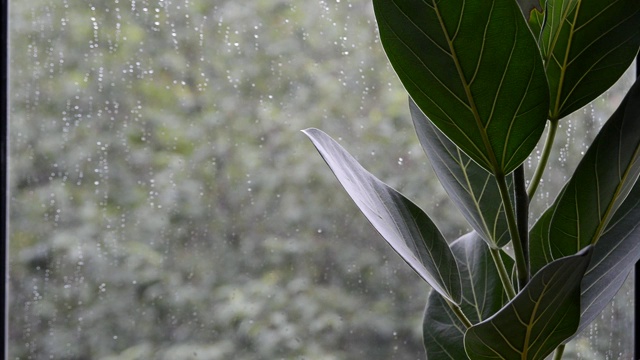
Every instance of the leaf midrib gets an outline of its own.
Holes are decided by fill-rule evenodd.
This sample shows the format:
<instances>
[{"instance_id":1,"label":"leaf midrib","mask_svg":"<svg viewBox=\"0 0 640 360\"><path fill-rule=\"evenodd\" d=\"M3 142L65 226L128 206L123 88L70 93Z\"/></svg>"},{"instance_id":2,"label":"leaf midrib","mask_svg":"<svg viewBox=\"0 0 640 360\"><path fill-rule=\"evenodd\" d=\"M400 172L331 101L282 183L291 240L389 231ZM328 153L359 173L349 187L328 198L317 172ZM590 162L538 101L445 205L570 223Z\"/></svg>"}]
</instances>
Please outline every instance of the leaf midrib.
<instances>
[{"instance_id":1,"label":"leaf midrib","mask_svg":"<svg viewBox=\"0 0 640 360\"><path fill-rule=\"evenodd\" d=\"M422 90L419 84L412 80L411 76L407 75L406 78L413 83L421 94L429 99L448 119L450 124L454 126L459 132L469 143L472 148L476 151L476 155L480 157L485 163L489 164L490 162L482 151L475 142L450 116L447 112L443 109L427 94ZM445 89L466 108L471 111L472 110L469 105L460 98L447 86L435 74L422 60L420 56L396 33L392 25L388 23L387 19L383 16L382 18L387 25L388 29L395 37L399 41L408 49L412 52L414 56ZM423 33L423 35L439 48L444 53L450 56L453 56L449 53L426 34L420 28L393 0L392 2L405 17L418 29ZM406 72L401 68L397 68L396 71L401 72Z\"/></svg>"},{"instance_id":2,"label":"leaf midrib","mask_svg":"<svg viewBox=\"0 0 640 360\"><path fill-rule=\"evenodd\" d=\"M560 112L560 106L562 91L568 65L568 60L572 42L573 42L574 32L576 22L582 4L582 0L578 0L575 9L575 13L573 21L570 24L571 29L569 33L563 63L560 67L561 73L556 91L556 98L554 102L554 106L553 110L549 115L550 120L558 120ZM553 56L553 53L561 32L563 26L561 25L557 32L548 56L549 60ZM564 13L561 18L560 24L564 24L570 13ZM544 67L549 67L550 62L548 59ZM567 5L566 12L569 12L572 7Z\"/></svg>"},{"instance_id":3,"label":"leaf midrib","mask_svg":"<svg viewBox=\"0 0 640 360\"><path fill-rule=\"evenodd\" d=\"M485 217L480 202L483 195L476 196L475 192L468 174L466 166L462 166L462 159L459 148L457 149L458 153L458 159L461 166L460 168L463 174L466 184L466 188L471 198L479 216L481 220L484 232L491 238L489 239L494 241L494 246L497 242L495 229L494 232L490 230ZM483 188L483 192L486 187L486 180ZM489 173L488 177L492 176ZM499 214L499 210L497 216ZM500 210L501 208L497 209Z\"/></svg>"},{"instance_id":4,"label":"leaf midrib","mask_svg":"<svg viewBox=\"0 0 640 360\"><path fill-rule=\"evenodd\" d=\"M622 189L626 184L630 173L632 169L636 163L640 154L640 144L637 144L633 155L631 160L625 170L607 207L601 221L600 221L596 230L590 242L591 245L595 245L597 243L610 219L613 215L614 211L613 206L617 201Z\"/></svg>"},{"instance_id":5,"label":"leaf midrib","mask_svg":"<svg viewBox=\"0 0 640 360\"><path fill-rule=\"evenodd\" d=\"M496 157L481 119L473 96L471 92L470 86L464 75L452 40L446 28L436 0L432 0L432 5L436 14L450 50L451 52L451 56L459 75L473 116L489 158L489 164L494 175L500 175L504 170L499 169ZM494 3L492 1L491 12L493 12Z\"/></svg>"},{"instance_id":6,"label":"leaf midrib","mask_svg":"<svg viewBox=\"0 0 640 360\"><path fill-rule=\"evenodd\" d=\"M617 46L612 48L605 53L603 53L601 57L590 66L588 70L583 73L578 79L573 87L567 92L564 100L562 104L561 103L561 108L566 108L578 101L574 99L572 103L567 104L574 92L585 78L591 73L596 66L600 64L601 61L612 53L618 50L626 44L630 40L634 38L635 34L634 33L630 34L629 33L627 38ZM569 63L567 67L571 66L581 55L589 49L586 49L577 54ZM601 34L596 40L600 39L616 28L612 26L609 30ZM634 13L628 17L623 20L626 21L636 14ZM617 65L610 65L607 67L613 67ZM621 22L615 26L620 26ZM603 66L598 69L603 69Z\"/></svg>"},{"instance_id":7,"label":"leaf midrib","mask_svg":"<svg viewBox=\"0 0 640 360\"><path fill-rule=\"evenodd\" d=\"M633 38L634 34L629 34L629 37L618 45L602 55L598 60L593 63L588 70L583 73L575 83L573 87L565 93L566 95L564 101L559 106L558 110L568 108L567 103L571 98L572 95L582 81L586 78L596 65L597 65L606 57L624 45L628 40ZM567 69L579 58L597 41L606 36L617 28L617 27L626 22L636 14L636 12L628 14L629 15L614 25L610 26L607 30L603 32L581 51L569 60L562 72L563 80L565 76ZM593 21L602 14L618 3L620 1L613 1L604 8L597 14L584 23L580 24L580 26L572 30L571 35L572 36ZM577 101L575 100L568 105L571 105ZM576 21L574 19L574 27Z\"/></svg>"}]
</instances>

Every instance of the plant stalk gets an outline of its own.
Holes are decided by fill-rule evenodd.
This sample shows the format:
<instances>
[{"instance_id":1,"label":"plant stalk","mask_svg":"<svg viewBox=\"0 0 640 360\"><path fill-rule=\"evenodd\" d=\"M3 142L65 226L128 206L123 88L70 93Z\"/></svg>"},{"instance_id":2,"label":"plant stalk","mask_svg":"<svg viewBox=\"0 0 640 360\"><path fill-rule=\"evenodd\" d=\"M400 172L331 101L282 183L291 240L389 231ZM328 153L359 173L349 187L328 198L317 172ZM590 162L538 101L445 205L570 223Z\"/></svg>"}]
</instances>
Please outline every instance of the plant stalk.
<instances>
[{"instance_id":1,"label":"plant stalk","mask_svg":"<svg viewBox=\"0 0 640 360\"><path fill-rule=\"evenodd\" d=\"M529 278L529 274L519 233L514 210L509 193L505 175L496 175L496 179L499 189L507 220L510 235L515 257L518 279L519 290L523 288L527 283Z\"/></svg>"},{"instance_id":2,"label":"plant stalk","mask_svg":"<svg viewBox=\"0 0 640 360\"><path fill-rule=\"evenodd\" d=\"M490 248L490 252L499 274L500 279L507 295L509 300L513 299L516 295L515 290L511 282L510 278L500 254L500 249Z\"/></svg>"},{"instance_id":3,"label":"plant stalk","mask_svg":"<svg viewBox=\"0 0 640 360\"><path fill-rule=\"evenodd\" d=\"M473 325L470 321L462 311L459 305L456 304L443 297L446 302L450 308L455 314L460 321L462 322L466 329L470 329Z\"/></svg>"},{"instance_id":4,"label":"plant stalk","mask_svg":"<svg viewBox=\"0 0 640 360\"><path fill-rule=\"evenodd\" d=\"M561 360L562 358L565 347L565 344L560 344L556 349L554 355L553 360Z\"/></svg>"},{"instance_id":5,"label":"plant stalk","mask_svg":"<svg viewBox=\"0 0 640 360\"><path fill-rule=\"evenodd\" d=\"M530 200L537 190L538 186L546 167L551 151L557 131L559 121L557 120L549 120L549 127L546 139L543 148L542 154L528 188L527 193Z\"/></svg>"},{"instance_id":6,"label":"plant stalk","mask_svg":"<svg viewBox=\"0 0 640 360\"><path fill-rule=\"evenodd\" d=\"M527 273L530 273L529 242L528 220L529 216L529 207L530 199L527 193L525 180L524 165L520 165L514 172L515 203L516 219L523 251Z\"/></svg>"}]
</instances>

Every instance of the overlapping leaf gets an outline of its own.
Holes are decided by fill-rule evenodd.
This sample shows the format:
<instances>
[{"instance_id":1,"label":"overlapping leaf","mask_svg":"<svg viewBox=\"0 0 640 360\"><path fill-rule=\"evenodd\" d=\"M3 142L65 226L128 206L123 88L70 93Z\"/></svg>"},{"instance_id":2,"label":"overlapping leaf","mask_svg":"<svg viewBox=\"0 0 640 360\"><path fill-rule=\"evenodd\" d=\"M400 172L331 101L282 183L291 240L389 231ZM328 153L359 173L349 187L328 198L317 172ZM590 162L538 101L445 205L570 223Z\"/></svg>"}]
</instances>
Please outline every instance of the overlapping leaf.
<instances>
[{"instance_id":1,"label":"overlapping leaf","mask_svg":"<svg viewBox=\"0 0 640 360\"><path fill-rule=\"evenodd\" d=\"M553 214L554 207L552 206L546 210L540 218L536 222L530 231L529 242L530 266L531 274L535 274L543 267L554 260L551 250L549 239L549 233L550 221ZM559 198L562 193L558 196Z\"/></svg>"},{"instance_id":2,"label":"overlapping leaf","mask_svg":"<svg viewBox=\"0 0 640 360\"><path fill-rule=\"evenodd\" d=\"M610 302L623 284L626 278L640 258L640 183L637 182L610 222L609 226L595 247L591 262L585 274L582 284L581 309L581 320L578 332L590 324Z\"/></svg>"},{"instance_id":3,"label":"overlapping leaf","mask_svg":"<svg viewBox=\"0 0 640 360\"><path fill-rule=\"evenodd\" d=\"M548 87L539 50L517 3L513 0L449 0L445 1L427 0L373 0L382 43L392 65L408 92L419 107L448 138L485 169L496 175L508 174L523 162L535 146L544 129L549 100Z\"/></svg>"},{"instance_id":4,"label":"overlapping leaf","mask_svg":"<svg viewBox=\"0 0 640 360\"><path fill-rule=\"evenodd\" d=\"M308 136L347 192L374 227L399 255L426 281L437 291L453 303L461 303L461 281L456 261L448 245L435 225L421 209L401 194L379 180L367 171L336 142L320 130L308 129L303 132Z\"/></svg>"},{"instance_id":5,"label":"overlapping leaf","mask_svg":"<svg viewBox=\"0 0 640 360\"><path fill-rule=\"evenodd\" d=\"M451 247L459 266L463 288L463 300L461 304L461 309L472 323L478 323L496 313L507 301L506 295L502 287L497 270L491 256L488 246L476 232L470 232L452 243ZM423 324L423 335L427 358L431 360L449 359L454 360L465 359L464 340L465 327L457 318L445 301L437 292L431 292L426 307ZM513 267L513 261L505 254L504 258L508 268Z\"/></svg>"},{"instance_id":6,"label":"overlapping leaf","mask_svg":"<svg viewBox=\"0 0 640 360\"><path fill-rule=\"evenodd\" d=\"M549 114L550 119L560 119L580 108L597 97L615 83L633 61L640 45L640 0L613 0L609 1L591 0L546 0L546 26L544 13L535 10L530 19L530 25L536 34L541 33L539 44L545 63L545 68L549 82L551 99Z\"/></svg>"},{"instance_id":7,"label":"overlapping leaf","mask_svg":"<svg viewBox=\"0 0 640 360\"><path fill-rule=\"evenodd\" d=\"M482 168L463 152L440 131L433 124L410 98L410 110L419 140L445 190L473 228L477 232L493 247L502 247L510 241L506 219L498 187L494 176ZM512 176L508 176L508 184L512 185Z\"/></svg>"},{"instance_id":8,"label":"overlapping leaf","mask_svg":"<svg viewBox=\"0 0 640 360\"><path fill-rule=\"evenodd\" d=\"M596 243L614 214L633 186L640 172L640 105L640 83L635 83L618 108L603 127L576 169L572 177L553 204L534 226L531 232L531 264L533 273L549 261L573 254L588 245Z\"/></svg>"},{"instance_id":9,"label":"overlapping leaf","mask_svg":"<svg viewBox=\"0 0 640 360\"><path fill-rule=\"evenodd\" d=\"M495 315L467 330L464 341L467 354L470 359L489 359L530 360L543 359L562 343L574 334L578 328L580 317L580 284L591 257L592 247L587 247L578 254L556 260L539 271L516 297Z\"/></svg>"}]
</instances>

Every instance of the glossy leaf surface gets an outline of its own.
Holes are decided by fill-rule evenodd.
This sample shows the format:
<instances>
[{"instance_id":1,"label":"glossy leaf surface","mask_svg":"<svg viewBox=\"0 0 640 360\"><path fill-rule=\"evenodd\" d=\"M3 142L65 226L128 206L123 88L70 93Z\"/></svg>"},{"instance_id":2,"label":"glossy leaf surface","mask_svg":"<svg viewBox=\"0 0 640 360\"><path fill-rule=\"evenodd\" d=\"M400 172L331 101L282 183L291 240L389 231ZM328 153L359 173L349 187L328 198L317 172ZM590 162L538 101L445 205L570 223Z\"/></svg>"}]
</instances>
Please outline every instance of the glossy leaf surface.
<instances>
[{"instance_id":1,"label":"glossy leaf surface","mask_svg":"<svg viewBox=\"0 0 640 360\"><path fill-rule=\"evenodd\" d=\"M482 168L463 152L438 129L432 123L411 99L409 105L411 114L419 140L437 176L450 197L476 232L493 247L501 247L507 244L510 240L507 223L498 187L494 176ZM512 185L512 176L508 176L508 184Z\"/></svg>"},{"instance_id":2,"label":"glossy leaf surface","mask_svg":"<svg viewBox=\"0 0 640 360\"><path fill-rule=\"evenodd\" d=\"M470 359L514 359L530 360L543 359L562 343L576 332L580 318L580 284L591 257L592 248L588 247L577 254L554 261L538 272L517 296L494 316L468 329L465 336L465 349Z\"/></svg>"},{"instance_id":3,"label":"glossy leaf surface","mask_svg":"<svg viewBox=\"0 0 640 360\"><path fill-rule=\"evenodd\" d=\"M553 205L543 213L531 229L529 234L530 248L530 266L531 274L535 274L544 266L554 260L554 258L551 252L551 247L549 241L549 226L551 218L553 214L554 207ZM562 194L560 192L559 198Z\"/></svg>"},{"instance_id":4,"label":"glossy leaf surface","mask_svg":"<svg viewBox=\"0 0 640 360\"><path fill-rule=\"evenodd\" d=\"M432 288L454 303L461 303L461 281L456 261L447 243L435 225L421 209L401 194L379 180L365 169L345 150L325 133L316 129L308 129L303 132L308 136L340 182L362 212L386 241L417 274L430 284Z\"/></svg>"},{"instance_id":5,"label":"glossy leaf surface","mask_svg":"<svg viewBox=\"0 0 640 360\"><path fill-rule=\"evenodd\" d=\"M612 300L635 265L640 259L640 183L636 184L612 219L609 226L598 243L596 244L591 262L582 282L581 315L580 331L590 324Z\"/></svg>"},{"instance_id":6,"label":"glossy leaf surface","mask_svg":"<svg viewBox=\"0 0 640 360\"><path fill-rule=\"evenodd\" d=\"M476 232L470 232L452 243L451 247L458 264L462 278L463 292L462 310L472 323L477 323L488 318L499 310L507 301L506 295L502 287L497 270L493 262L488 246ZM464 334L466 329L440 295L436 292L431 292L426 307L423 324L423 336L428 360L453 359L451 360L466 359L464 348ZM513 267L513 261L506 255L502 257L506 260L508 268Z\"/></svg>"},{"instance_id":7,"label":"glossy leaf surface","mask_svg":"<svg viewBox=\"0 0 640 360\"><path fill-rule=\"evenodd\" d=\"M534 226L531 232L531 265L534 272L552 260L573 254L588 245L596 243L614 214L633 186L640 172L640 163L638 159L640 152L640 84L636 82L618 108L603 127L591 145L572 176L551 207Z\"/></svg>"},{"instance_id":8,"label":"glossy leaf surface","mask_svg":"<svg viewBox=\"0 0 640 360\"><path fill-rule=\"evenodd\" d=\"M374 0L374 7L382 43L392 65L408 92L419 107L442 132L475 161L489 172L502 175L509 173L524 161L535 146L544 129L548 107L548 86L537 44L515 0L449 0L445 1L387 0Z\"/></svg>"},{"instance_id":9,"label":"glossy leaf surface","mask_svg":"<svg viewBox=\"0 0 640 360\"><path fill-rule=\"evenodd\" d=\"M550 89L550 103L549 118L560 119L586 105L613 85L633 61L640 45L640 2L636 0L617 0L607 1L585 0L546 0L546 23L542 12L534 11L530 19L530 24L535 34L542 34L539 44L543 56Z\"/></svg>"}]
</instances>

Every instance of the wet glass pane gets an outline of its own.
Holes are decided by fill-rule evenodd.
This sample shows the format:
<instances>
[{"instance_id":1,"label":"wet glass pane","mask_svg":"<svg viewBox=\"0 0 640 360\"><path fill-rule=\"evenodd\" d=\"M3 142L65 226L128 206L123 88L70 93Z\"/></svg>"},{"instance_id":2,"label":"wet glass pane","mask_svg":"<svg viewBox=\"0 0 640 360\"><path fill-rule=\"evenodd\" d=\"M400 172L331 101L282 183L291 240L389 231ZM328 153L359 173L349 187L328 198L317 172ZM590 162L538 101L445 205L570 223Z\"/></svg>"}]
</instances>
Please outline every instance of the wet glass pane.
<instances>
[{"instance_id":1,"label":"wet glass pane","mask_svg":"<svg viewBox=\"0 0 640 360\"><path fill-rule=\"evenodd\" d=\"M409 117L406 94L390 67L378 41L371 2L363 0L296 1L264 0L116 0L92 2L76 0L10 1L11 78L10 119L10 359L423 359L420 321L429 289L385 244L347 197L300 129L319 126L349 149L369 170L419 203L432 217L449 240L469 230L440 187L417 140ZM549 204L577 162L574 148L582 152L630 84L631 73L626 81L562 126L568 138L559 140L561 170L550 175L538 192ZM619 321L630 324L632 294L628 286L597 323L570 350L580 359L628 358L632 336Z\"/></svg>"}]
</instances>

